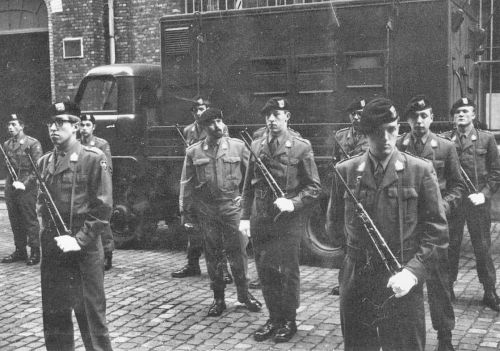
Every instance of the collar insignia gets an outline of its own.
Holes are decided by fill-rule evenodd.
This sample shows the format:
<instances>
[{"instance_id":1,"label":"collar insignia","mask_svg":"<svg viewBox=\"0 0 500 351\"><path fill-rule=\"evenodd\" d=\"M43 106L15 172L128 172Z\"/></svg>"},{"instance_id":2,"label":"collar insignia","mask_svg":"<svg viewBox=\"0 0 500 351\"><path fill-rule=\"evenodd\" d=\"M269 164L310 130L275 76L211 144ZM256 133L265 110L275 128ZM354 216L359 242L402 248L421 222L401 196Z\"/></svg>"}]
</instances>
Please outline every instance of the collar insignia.
<instances>
[{"instance_id":1,"label":"collar insignia","mask_svg":"<svg viewBox=\"0 0 500 351\"><path fill-rule=\"evenodd\" d=\"M396 160L395 165L395 169L396 171L400 171L404 170L404 166L403 162L399 161L401 160Z\"/></svg>"},{"instance_id":2,"label":"collar insignia","mask_svg":"<svg viewBox=\"0 0 500 351\"><path fill-rule=\"evenodd\" d=\"M70 162L77 162L78 160L78 155L75 151L72 155L71 153L70 160Z\"/></svg>"}]
</instances>

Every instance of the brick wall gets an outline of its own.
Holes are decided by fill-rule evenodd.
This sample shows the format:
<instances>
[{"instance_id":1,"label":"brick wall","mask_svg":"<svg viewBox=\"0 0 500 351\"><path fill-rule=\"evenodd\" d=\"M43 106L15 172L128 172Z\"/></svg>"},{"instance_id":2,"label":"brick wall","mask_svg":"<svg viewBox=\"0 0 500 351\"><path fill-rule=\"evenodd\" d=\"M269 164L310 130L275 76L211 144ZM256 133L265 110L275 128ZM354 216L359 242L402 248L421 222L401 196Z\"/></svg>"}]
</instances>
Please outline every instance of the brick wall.
<instances>
[{"instance_id":1,"label":"brick wall","mask_svg":"<svg viewBox=\"0 0 500 351\"><path fill-rule=\"evenodd\" d=\"M53 60L55 100L58 101L68 96L72 98L76 91L79 82L89 69L109 62L109 56L107 40L108 33L107 20L107 0L95 1L63 0L63 12L51 14L52 30ZM116 63L160 63L159 19L177 9L182 10L183 1L179 0L114 0ZM84 58L67 59L63 59L63 40L67 37L83 37Z\"/></svg>"}]
</instances>

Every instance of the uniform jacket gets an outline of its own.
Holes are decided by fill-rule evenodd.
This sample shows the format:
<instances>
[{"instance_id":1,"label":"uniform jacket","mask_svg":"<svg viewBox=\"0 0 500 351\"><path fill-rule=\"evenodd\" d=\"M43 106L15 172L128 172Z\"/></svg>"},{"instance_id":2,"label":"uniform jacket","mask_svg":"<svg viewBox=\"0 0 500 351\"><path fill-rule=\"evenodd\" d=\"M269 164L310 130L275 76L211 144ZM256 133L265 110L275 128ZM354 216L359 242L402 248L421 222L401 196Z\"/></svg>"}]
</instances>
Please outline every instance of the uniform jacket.
<instances>
[{"instance_id":1,"label":"uniform jacket","mask_svg":"<svg viewBox=\"0 0 500 351\"><path fill-rule=\"evenodd\" d=\"M209 146L206 140L201 141L190 146L187 150L182 172L179 202L181 214L183 214L185 222L190 221L193 215L193 204L197 201L202 201L210 206L215 200L234 199L239 196L243 181L243 175L248 164L249 152L241 140L224 136L219 141L218 147L216 153L213 147Z\"/></svg>"},{"instance_id":2,"label":"uniform jacket","mask_svg":"<svg viewBox=\"0 0 500 351\"><path fill-rule=\"evenodd\" d=\"M432 268L439 252L448 247L449 238L446 218L435 172L430 162L395 150L386 168L382 182L377 189L368 152L340 163L336 167L352 191L368 213L398 260L417 277L420 283L425 280L427 271ZM372 256L376 256L373 245L356 214L354 202L348 195L339 179L335 177L332 187L327 213L327 232L338 246L348 246L356 250L372 252ZM402 206L398 206L400 197Z\"/></svg>"},{"instance_id":3,"label":"uniform jacket","mask_svg":"<svg viewBox=\"0 0 500 351\"><path fill-rule=\"evenodd\" d=\"M292 200L295 210L299 210L310 205L319 197L321 188L320 181L311 145L309 141L287 131L274 156L270 153L266 135L253 141L251 146L253 153L262 160L288 199ZM255 206L257 216L273 216L267 210L275 199L270 188L253 158L251 158L246 174L242 198L242 219L249 219L252 212L252 206Z\"/></svg>"},{"instance_id":4,"label":"uniform jacket","mask_svg":"<svg viewBox=\"0 0 500 351\"><path fill-rule=\"evenodd\" d=\"M112 168L112 157L109 143L104 139L92 135L86 142L81 137L80 141L83 146L88 146L95 147L101 150L105 155L108 162L108 166Z\"/></svg>"},{"instance_id":5,"label":"uniform jacket","mask_svg":"<svg viewBox=\"0 0 500 351\"><path fill-rule=\"evenodd\" d=\"M4 149L15 171L18 176L18 180L24 183L27 191L31 190L36 191L36 177L33 168L29 159L24 150L28 150L33 160L36 164L42 155L42 149L39 141L29 136L23 134L23 135L15 139L11 138L4 142ZM13 181L9 173L7 180L7 186L11 186Z\"/></svg>"},{"instance_id":6,"label":"uniform jacket","mask_svg":"<svg viewBox=\"0 0 500 351\"><path fill-rule=\"evenodd\" d=\"M346 157L339 145L340 144L345 151L349 157L357 155L367 150L368 148L368 142L366 137L360 133L356 132L352 126L351 127L338 130L334 135L333 146L333 151L332 155L335 163L346 158Z\"/></svg>"},{"instance_id":7,"label":"uniform jacket","mask_svg":"<svg viewBox=\"0 0 500 351\"><path fill-rule=\"evenodd\" d=\"M445 210L448 215L459 206L462 197L466 189L460 171L460 164L457 153L453 144L449 141L430 132L425 144L421 155L416 155L415 144L415 140L411 133L406 133L399 138L396 144L399 150L430 160L432 162L438 178L440 191L444 201Z\"/></svg>"},{"instance_id":8,"label":"uniform jacket","mask_svg":"<svg viewBox=\"0 0 500 351\"><path fill-rule=\"evenodd\" d=\"M77 226L77 232L73 233L79 244L83 248L95 245L105 227L109 224L112 205L112 186L110 172L105 155L98 148L82 146L78 141L73 144L68 152L64 154L60 153L57 157L57 164L55 158L55 150L43 155L39 162L39 168L42 176L61 215L69 228L69 219L71 211L71 199L73 179L75 180L73 203L73 228ZM41 195L37 201L41 205L42 225L46 229L50 220Z\"/></svg>"},{"instance_id":9,"label":"uniform jacket","mask_svg":"<svg viewBox=\"0 0 500 351\"><path fill-rule=\"evenodd\" d=\"M456 129L444 133L443 136L451 140L455 145L459 158L462 167L471 180L475 185L477 189L485 195L486 199L490 199L493 194L497 191L500 184L500 161L497 146L493 134L482 130L473 129L463 143L459 140L460 135Z\"/></svg>"}]
</instances>

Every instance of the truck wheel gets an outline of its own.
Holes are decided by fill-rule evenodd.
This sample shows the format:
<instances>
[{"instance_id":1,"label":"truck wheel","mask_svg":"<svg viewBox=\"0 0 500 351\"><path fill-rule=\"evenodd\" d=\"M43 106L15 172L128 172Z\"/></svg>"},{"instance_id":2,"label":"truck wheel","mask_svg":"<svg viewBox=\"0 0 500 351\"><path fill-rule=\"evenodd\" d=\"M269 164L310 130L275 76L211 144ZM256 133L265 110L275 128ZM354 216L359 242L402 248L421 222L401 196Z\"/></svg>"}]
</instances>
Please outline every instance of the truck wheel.
<instances>
[{"instance_id":1,"label":"truck wheel","mask_svg":"<svg viewBox=\"0 0 500 351\"><path fill-rule=\"evenodd\" d=\"M326 204L323 206L317 204L304 213L304 232L301 243L301 255L303 263L309 263L318 264L322 266L335 268L340 266L343 259L343 252L340 248L334 247L331 238L328 237L324 228L325 224Z\"/></svg>"}]
</instances>

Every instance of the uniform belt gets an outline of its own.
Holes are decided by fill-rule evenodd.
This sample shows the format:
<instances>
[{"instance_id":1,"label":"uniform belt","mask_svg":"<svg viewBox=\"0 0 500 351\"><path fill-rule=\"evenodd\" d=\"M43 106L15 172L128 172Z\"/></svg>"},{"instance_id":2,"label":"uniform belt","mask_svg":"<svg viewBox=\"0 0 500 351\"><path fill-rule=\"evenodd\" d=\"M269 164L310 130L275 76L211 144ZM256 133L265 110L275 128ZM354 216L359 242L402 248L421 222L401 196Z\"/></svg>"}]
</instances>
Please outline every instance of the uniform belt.
<instances>
[{"instance_id":1,"label":"uniform belt","mask_svg":"<svg viewBox=\"0 0 500 351\"><path fill-rule=\"evenodd\" d=\"M255 189L255 197L263 199L267 197L271 197L272 198L274 197L274 193L273 192L270 188L266 188L262 189L258 188L259 189ZM294 197L296 196L296 192L294 191L292 192L287 192L285 197L289 199Z\"/></svg>"}]
</instances>

